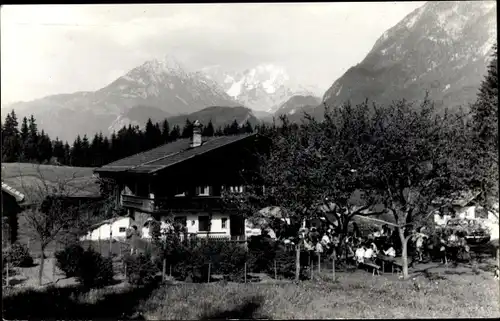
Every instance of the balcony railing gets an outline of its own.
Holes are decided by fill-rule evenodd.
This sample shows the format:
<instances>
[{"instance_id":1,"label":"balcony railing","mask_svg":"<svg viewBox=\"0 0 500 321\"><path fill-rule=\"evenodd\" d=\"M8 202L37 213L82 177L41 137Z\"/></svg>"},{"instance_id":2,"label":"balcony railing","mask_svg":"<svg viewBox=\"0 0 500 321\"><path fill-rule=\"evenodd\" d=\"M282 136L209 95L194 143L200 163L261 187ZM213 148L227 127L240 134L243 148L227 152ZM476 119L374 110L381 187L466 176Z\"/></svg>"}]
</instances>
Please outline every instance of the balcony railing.
<instances>
[{"instance_id":1,"label":"balcony railing","mask_svg":"<svg viewBox=\"0 0 500 321\"><path fill-rule=\"evenodd\" d=\"M146 197L142 197L122 194L122 207L137 209L141 211L153 213L155 212L184 210L185 211L194 210L198 211L219 210L227 208L220 196L207 196L185 197L179 197L157 198L153 199Z\"/></svg>"}]
</instances>

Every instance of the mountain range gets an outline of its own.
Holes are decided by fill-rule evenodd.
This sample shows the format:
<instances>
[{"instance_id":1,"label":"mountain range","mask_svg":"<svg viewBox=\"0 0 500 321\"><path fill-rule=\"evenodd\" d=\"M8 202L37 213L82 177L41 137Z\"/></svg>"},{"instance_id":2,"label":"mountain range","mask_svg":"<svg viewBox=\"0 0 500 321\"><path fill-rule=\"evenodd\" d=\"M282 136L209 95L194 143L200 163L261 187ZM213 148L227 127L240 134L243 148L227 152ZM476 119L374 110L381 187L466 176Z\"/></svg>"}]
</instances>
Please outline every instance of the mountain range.
<instances>
[{"instance_id":1,"label":"mountain range","mask_svg":"<svg viewBox=\"0 0 500 321\"><path fill-rule=\"evenodd\" d=\"M377 41L362 62L351 68L330 87L323 96L323 101L326 105L335 107L348 100L354 103L362 102L367 98L380 104L386 104L392 101L404 98L410 101L421 101L425 96L425 92L429 91L429 96L441 110L445 108L455 109L461 106L466 107L475 100L479 86L487 70L487 65L492 53L492 47L497 38L496 1L462 1L458 2L430 1L412 12L394 27L386 31ZM315 114L319 114L321 108L317 108Z\"/></svg>"},{"instance_id":2,"label":"mountain range","mask_svg":"<svg viewBox=\"0 0 500 321\"><path fill-rule=\"evenodd\" d=\"M324 93L313 85L305 85L293 77L282 67L276 64L264 63L239 71L228 70L220 65L204 67L200 70L191 70L170 56L148 61L130 71L98 91L54 95L28 102L20 102L8 105L5 109L14 109L20 118L34 114L40 128L45 130L51 137L71 141L79 134L92 135L99 130L106 134L129 124L144 126L146 120L161 121L166 117L173 124L183 125L186 118L194 120L197 116L202 123L212 120L217 127L226 121L251 122L268 121L285 113L293 120L299 120L305 111L320 119L325 106L337 107L349 100L354 104L368 99L382 105L401 98L417 102L424 98L426 90L441 110L445 107L454 108L467 105L475 100L478 88L486 72L486 68L496 36L496 1L464 1L460 2L429 2L412 12L396 25L383 33L363 60L358 64L350 68Z\"/></svg>"},{"instance_id":3,"label":"mountain range","mask_svg":"<svg viewBox=\"0 0 500 321\"><path fill-rule=\"evenodd\" d=\"M285 102L294 95L322 95L321 91L317 86L300 84L300 82L289 75L284 67L277 65L268 63L266 64L260 64L253 68L247 69L242 72L237 72L227 71L220 65L206 67L202 69L209 79L213 80L222 85L227 94L242 104L255 110L264 111L273 113Z\"/></svg>"}]
</instances>

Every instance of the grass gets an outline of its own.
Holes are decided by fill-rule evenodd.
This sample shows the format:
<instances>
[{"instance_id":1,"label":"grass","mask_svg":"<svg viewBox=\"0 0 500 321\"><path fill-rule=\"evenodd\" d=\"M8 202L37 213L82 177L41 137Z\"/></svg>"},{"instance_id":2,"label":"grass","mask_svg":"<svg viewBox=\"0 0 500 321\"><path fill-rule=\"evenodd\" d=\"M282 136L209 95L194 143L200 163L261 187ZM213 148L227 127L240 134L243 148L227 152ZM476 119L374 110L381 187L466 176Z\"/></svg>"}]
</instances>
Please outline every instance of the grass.
<instances>
[{"instance_id":1,"label":"grass","mask_svg":"<svg viewBox=\"0 0 500 321\"><path fill-rule=\"evenodd\" d=\"M359 270L353 273L339 272L334 283L328 270L321 274L315 273L315 281L267 283L241 283L219 282L200 284L166 284L144 288L133 288L124 284L93 290L85 290L78 286L48 287L38 290L31 288L11 288L3 291L3 311L6 319L51 318L63 319L82 318L129 318L133 316L150 320L195 319L252 319L256 318L279 319L366 318L440 318L499 317L499 287L491 272L485 272L462 265L455 269L433 264L415 274L407 281L400 280L397 275L385 274L378 276Z\"/></svg>"},{"instance_id":2,"label":"grass","mask_svg":"<svg viewBox=\"0 0 500 321\"><path fill-rule=\"evenodd\" d=\"M479 275L446 275L444 280L432 281L420 276L414 281L401 281L393 276L385 276L375 277L357 272L350 274L340 274L338 282L309 282L268 285L260 284L212 284L182 285L159 288L141 307L145 317L152 320L179 319L218 319L222 317L239 318L306 319L317 318L398 318L417 317L421 318L452 317L489 317L500 316L498 301L498 284Z\"/></svg>"},{"instance_id":3,"label":"grass","mask_svg":"<svg viewBox=\"0 0 500 321\"><path fill-rule=\"evenodd\" d=\"M47 180L52 181L56 181L59 179L67 179L73 177L74 174L77 177L92 177L93 173L93 168L85 167L56 166L52 165L43 165L27 163L2 163L2 174L1 172L2 179L7 179L22 176L33 176L37 177L42 176Z\"/></svg>"}]
</instances>

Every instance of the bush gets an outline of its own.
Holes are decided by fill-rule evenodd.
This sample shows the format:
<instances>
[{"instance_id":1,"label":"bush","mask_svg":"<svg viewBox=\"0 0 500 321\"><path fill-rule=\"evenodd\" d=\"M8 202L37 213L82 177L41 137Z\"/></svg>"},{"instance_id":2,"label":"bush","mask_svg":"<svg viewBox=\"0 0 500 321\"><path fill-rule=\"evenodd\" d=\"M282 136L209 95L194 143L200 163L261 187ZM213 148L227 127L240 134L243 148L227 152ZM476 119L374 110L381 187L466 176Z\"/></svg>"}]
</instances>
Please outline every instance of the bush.
<instances>
[{"instance_id":1,"label":"bush","mask_svg":"<svg viewBox=\"0 0 500 321\"><path fill-rule=\"evenodd\" d=\"M33 265L33 259L29 252L29 251L26 245L19 243L13 243L12 245L3 250L3 257L6 259L10 266L15 267L28 267Z\"/></svg>"},{"instance_id":2,"label":"bush","mask_svg":"<svg viewBox=\"0 0 500 321\"><path fill-rule=\"evenodd\" d=\"M97 288L102 287L108 285L112 282L114 274L113 269L112 260L109 258L105 258L99 253L95 251L91 248L84 251L79 261L79 268L77 273L77 277L78 281L82 283L86 287L93 288Z\"/></svg>"},{"instance_id":3,"label":"bush","mask_svg":"<svg viewBox=\"0 0 500 321\"><path fill-rule=\"evenodd\" d=\"M269 238L265 238L260 236L251 236L248 245L248 265L249 271L256 273L266 272L270 269L274 268L274 263L278 249L277 242Z\"/></svg>"},{"instance_id":4,"label":"bush","mask_svg":"<svg viewBox=\"0 0 500 321\"><path fill-rule=\"evenodd\" d=\"M134 285L147 285L151 283L155 279L156 275L159 271L157 266L152 262L150 255L141 254L137 255L127 255L123 258L126 265L126 272L127 278L130 283Z\"/></svg>"},{"instance_id":5,"label":"bush","mask_svg":"<svg viewBox=\"0 0 500 321\"><path fill-rule=\"evenodd\" d=\"M77 276L80 264L80 259L82 258L84 251L83 247L77 244L73 244L68 246L62 250L55 253L56 264L59 269L65 273L66 277L70 277Z\"/></svg>"},{"instance_id":6,"label":"bush","mask_svg":"<svg viewBox=\"0 0 500 321\"><path fill-rule=\"evenodd\" d=\"M175 278L184 280L189 277L194 282L208 282L208 265L210 262L210 274L222 274L226 278L230 280L243 280L244 265L247 258L246 250L239 244L231 242L210 241L202 240L190 243L171 240L160 254L156 262L158 268L162 270L163 259L166 260L167 273L170 265L172 268L172 274Z\"/></svg>"}]
</instances>

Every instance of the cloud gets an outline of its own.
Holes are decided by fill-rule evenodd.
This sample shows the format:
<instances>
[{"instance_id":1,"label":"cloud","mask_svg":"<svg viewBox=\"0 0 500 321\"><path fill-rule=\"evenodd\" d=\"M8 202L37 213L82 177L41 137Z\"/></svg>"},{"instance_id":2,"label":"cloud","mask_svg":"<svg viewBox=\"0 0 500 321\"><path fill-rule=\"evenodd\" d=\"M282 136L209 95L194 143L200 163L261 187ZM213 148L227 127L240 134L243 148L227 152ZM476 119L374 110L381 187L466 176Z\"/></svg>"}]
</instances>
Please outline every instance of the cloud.
<instances>
[{"instance_id":1,"label":"cloud","mask_svg":"<svg viewBox=\"0 0 500 321\"><path fill-rule=\"evenodd\" d=\"M229 69L240 70L262 62L274 62L284 66L301 81L327 87L346 70L363 59L381 34L423 3L419 2L385 3L356 3L202 4L61 5L11 6L1 7L2 77L2 103L19 100L28 100L51 94L87 90L95 90L104 86L120 75L150 59L168 54L173 55L193 69L219 64Z\"/></svg>"}]
</instances>

